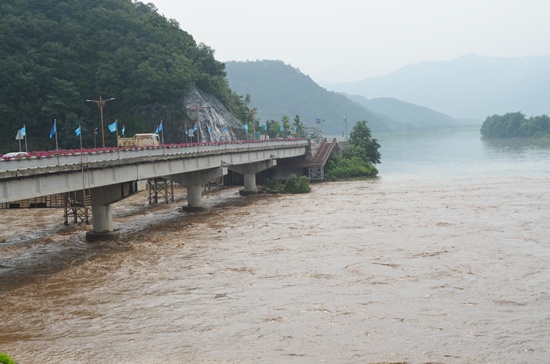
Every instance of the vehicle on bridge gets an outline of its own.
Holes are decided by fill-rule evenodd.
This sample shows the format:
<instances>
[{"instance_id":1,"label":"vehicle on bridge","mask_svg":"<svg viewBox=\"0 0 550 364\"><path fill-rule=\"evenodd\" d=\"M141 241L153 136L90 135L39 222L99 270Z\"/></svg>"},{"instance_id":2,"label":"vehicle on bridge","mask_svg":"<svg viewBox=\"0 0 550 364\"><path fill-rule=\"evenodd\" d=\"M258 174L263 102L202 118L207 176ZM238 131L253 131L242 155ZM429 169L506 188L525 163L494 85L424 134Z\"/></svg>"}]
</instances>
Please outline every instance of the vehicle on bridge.
<instances>
[{"instance_id":1,"label":"vehicle on bridge","mask_svg":"<svg viewBox=\"0 0 550 364\"><path fill-rule=\"evenodd\" d=\"M119 138L117 143L118 147L136 146L160 146L159 135L155 133L145 133L143 134L136 134L132 137L126 138Z\"/></svg>"},{"instance_id":2,"label":"vehicle on bridge","mask_svg":"<svg viewBox=\"0 0 550 364\"><path fill-rule=\"evenodd\" d=\"M1 159L9 159L7 160L14 158L28 157L29 155L29 153L25 152L11 152L1 156Z\"/></svg>"}]
</instances>

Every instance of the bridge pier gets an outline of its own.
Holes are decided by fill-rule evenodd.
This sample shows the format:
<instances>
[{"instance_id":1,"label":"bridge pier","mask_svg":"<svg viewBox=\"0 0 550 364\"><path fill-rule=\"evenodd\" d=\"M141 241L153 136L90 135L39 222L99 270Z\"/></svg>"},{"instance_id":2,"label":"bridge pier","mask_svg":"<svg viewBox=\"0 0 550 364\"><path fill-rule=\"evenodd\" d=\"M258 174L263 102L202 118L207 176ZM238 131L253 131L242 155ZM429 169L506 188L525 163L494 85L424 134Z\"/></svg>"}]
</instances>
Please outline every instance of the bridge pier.
<instances>
[{"instance_id":1,"label":"bridge pier","mask_svg":"<svg viewBox=\"0 0 550 364\"><path fill-rule=\"evenodd\" d=\"M182 207L183 210L189 212L196 212L205 210L202 197L202 185L212 180L226 175L228 171L226 167L221 167L210 169L168 176L167 178L179 184L187 187L187 206Z\"/></svg>"},{"instance_id":2,"label":"bridge pier","mask_svg":"<svg viewBox=\"0 0 550 364\"><path fill-rule=\"evenodd\" d=\"M233 171L239 173L243 175L244 185L244 190L238 191L242 195L250 195L258 193L256 182L256 173L257 173L275 166L278 163L273 159L259 162L241 165L232 166L228 167Z\"/></svg>"},{"instance_id":3,"label":"bridge pier","mask_svg":"<svg viewBox=\"0 0 550 364\"><path fill-rule=\"evenodd\" d=\"M112 240L117 238L118 234L113 227L112 214L112 204L138 192L137 186L137 182L133 181L93 188L90 191L91 202L92 206L93 230L86 233L86 237L87 241L92 242L102 240Z\"/></svg>"},{"instance_id":4,"label":"bridge pier","mask_svg":"<svg viewBox=\"0 0 550 364\"><path fill-rule=\"evenodd\" d=\"M109 240L114 239L118 237L118 233L114 231L113 227L112 218L112 204L107 204L105 205L92 205L93 226L93 230L91 232L87 232L86 239L90 242L101 240Z\"/></svg>"}]
</instances>

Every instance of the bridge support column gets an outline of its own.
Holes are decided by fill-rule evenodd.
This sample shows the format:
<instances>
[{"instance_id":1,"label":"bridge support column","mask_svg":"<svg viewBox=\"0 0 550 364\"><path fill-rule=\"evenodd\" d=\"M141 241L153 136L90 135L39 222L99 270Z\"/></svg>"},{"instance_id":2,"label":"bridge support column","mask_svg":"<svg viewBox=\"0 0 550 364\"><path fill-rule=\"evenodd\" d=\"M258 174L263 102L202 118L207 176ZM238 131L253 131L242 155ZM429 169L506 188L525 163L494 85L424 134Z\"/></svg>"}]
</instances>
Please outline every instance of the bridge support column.
<instances>
[{"instance_id":1,"label":"bridge support column","mask_svg":"<svg viewBox=\"0 0 550 364\"><path fill-rule=\"evenodd\" d=\"M93 225L93 231L86 234L87 241L108 240L115 237L116 235L113 228L112 217L112 204L107 204L105 205L92 205Z\"/></svg>"},{"instance_id":2,"label":"bridge support column","mask_svg":"<svg viewBox=\"0 0 550 364\"><path fill-rule=\"evenodd\" d=\"M202 185L187 185L187 207L184 209L189 212L196 211L200 211L205 209L204 206L202 196Z\"/></svg>"},{"instance_id":3,"label":"bridge support column","mask_svg":"<svg viewBox=\"0 0 550 364\"><path fill-rule=\"evenodd\" d=\"M189 212L196 212L205 210L202 197L202 185L212 180L227 175L228 169L225 167L211 169L198 171L168 176L168 178L179 184L187 187L187 206L182 207L183 210Z\"/></svg>"},{"instance_id":4,"label":"bridge support column","mask_svg":"<svg viewBox=\"0 0 550 364\"><path fill-rule=\"evenodd\" d=\"M102 240L112 240L117 238L118 234L113 227L112 214L112 203L119 201L137 192L137 182L127 182L90 189L90 193L92 208L93 226L93 230L86 233L86 239L90 242Z\"/></svg>"},{"instance_id":5,"label":"bridge support column","mask_svg":"<svg viewBox=\"0 0 550 364\"><path fill-rule=\"evenodd\" d=\"M244 185L244 192L240 194L256 194L258 191L256 181L256 174L254 173L246 173L243 175Z\"/></svg>"},{"instance_id":6,"label":"bridge support column","mask_svg":"<svg viewBox=\"0 0 550 364\"><path fill-rule=\"evenodd\" d=\"M243 165L239 165L228 167L233 171L238 173L243 174L244 184L244 189L238 192L242 195L249 195L259 193L256 184L256 173L257 173L270 168L276 165L276 160L272 159L274 160L269 160L253 163Z\"/></svg>"}]
</instances>

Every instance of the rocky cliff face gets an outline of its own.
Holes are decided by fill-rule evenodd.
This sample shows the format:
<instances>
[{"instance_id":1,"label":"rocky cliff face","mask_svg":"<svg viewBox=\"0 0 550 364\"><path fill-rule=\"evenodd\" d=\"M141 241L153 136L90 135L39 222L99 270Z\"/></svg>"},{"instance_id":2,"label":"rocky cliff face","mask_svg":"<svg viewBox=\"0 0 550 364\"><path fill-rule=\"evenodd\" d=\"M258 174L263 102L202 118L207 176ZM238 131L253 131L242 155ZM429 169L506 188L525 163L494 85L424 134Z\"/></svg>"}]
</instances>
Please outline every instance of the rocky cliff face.
<instances>
[{"instance_id":1,"label":"rocky cliff face","mask_svg":"<svg viewBox=\"0 0 550 364\"><path fill-rule=\"evenodd\" d=\"M210 141L226 141L242 139L246 139L246 134L243 128L243 124L229 113L229 112L218 99L199 90L196 89L183 98L183 102L188 111L189 117L196 122L196 127L187 131L188 135L205 142Z\"/></svg>"}]
</instances>

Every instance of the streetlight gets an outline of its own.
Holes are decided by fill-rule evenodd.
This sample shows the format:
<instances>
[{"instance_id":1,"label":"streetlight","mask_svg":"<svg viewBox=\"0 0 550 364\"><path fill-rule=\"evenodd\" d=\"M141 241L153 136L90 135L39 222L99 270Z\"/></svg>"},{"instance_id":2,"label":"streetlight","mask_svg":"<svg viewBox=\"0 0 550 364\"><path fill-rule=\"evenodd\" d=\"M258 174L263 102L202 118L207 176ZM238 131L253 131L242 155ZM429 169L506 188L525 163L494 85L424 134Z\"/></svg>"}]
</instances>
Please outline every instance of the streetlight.
<instances>
[{"instance_id":1,"label":"streetlight","mask_svg":"<svg viewBox=\"0 0 550 364\"><path fill-rule=\"evenodd\" d=\"M103 116L103 106L104 108L106 102L109 101L113 100L116 98L112 98L104 100L103 100L101 96L100 96L99 100L85 100L88 102L95 102L100 110L101 125L102 143L103 148L105 148L105 144Z\"/></svg>"},{"instance_id":2,"label":"streetlight","mask_svg":"<svg viewBox=\"0 0 550 364\"><path fill-rule=\"evenodd\" d=\"M254 117L257 111L254 109L253 108L250 112L251 117L253 124L253 138L251 139L255 140L256 138L256 125Z\"/></svg>"}]
</instances>

